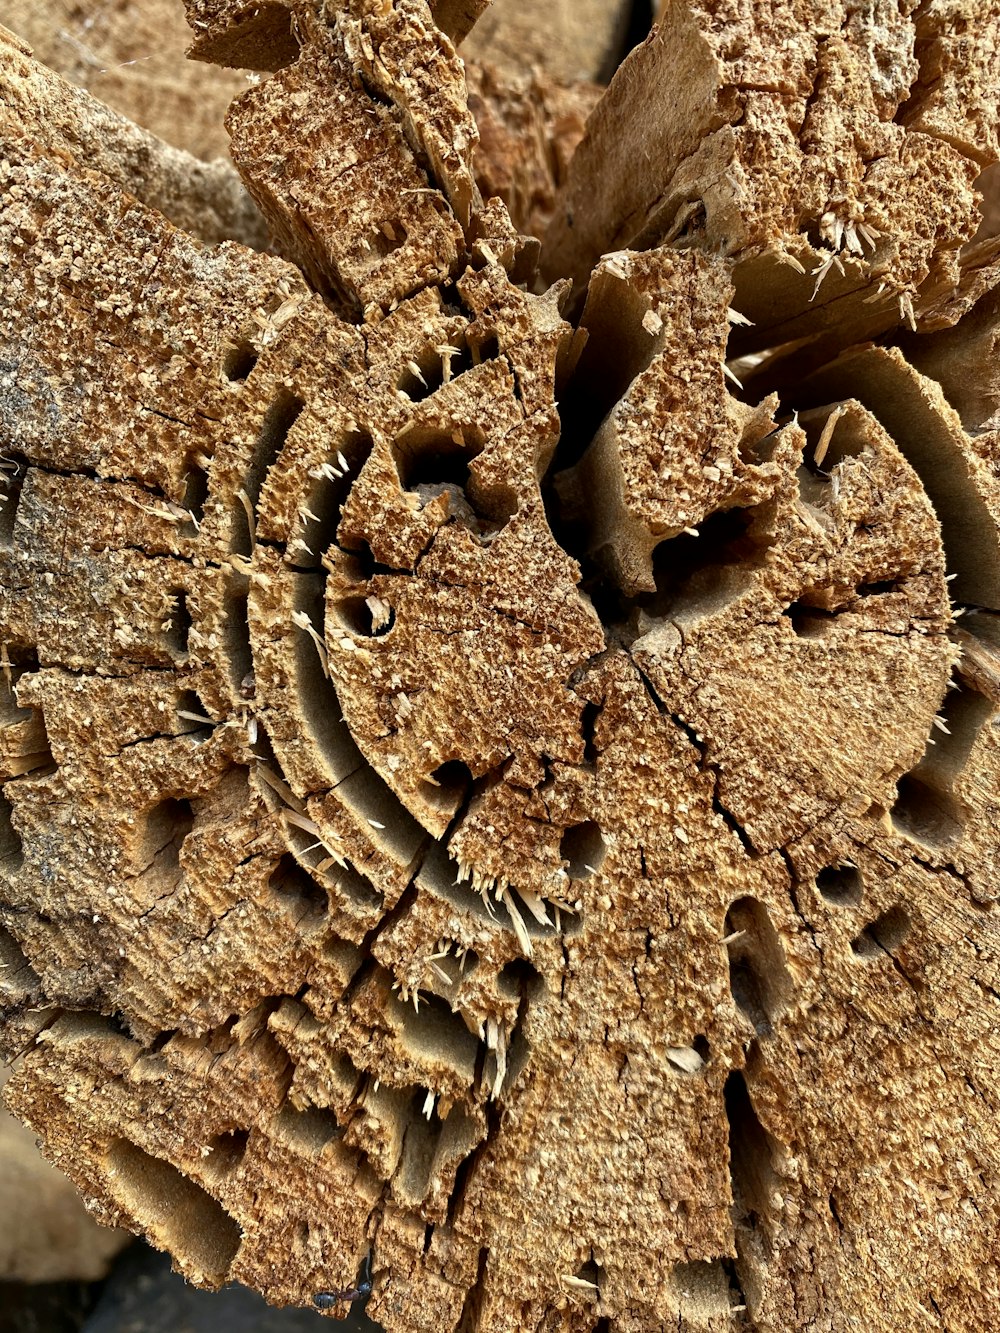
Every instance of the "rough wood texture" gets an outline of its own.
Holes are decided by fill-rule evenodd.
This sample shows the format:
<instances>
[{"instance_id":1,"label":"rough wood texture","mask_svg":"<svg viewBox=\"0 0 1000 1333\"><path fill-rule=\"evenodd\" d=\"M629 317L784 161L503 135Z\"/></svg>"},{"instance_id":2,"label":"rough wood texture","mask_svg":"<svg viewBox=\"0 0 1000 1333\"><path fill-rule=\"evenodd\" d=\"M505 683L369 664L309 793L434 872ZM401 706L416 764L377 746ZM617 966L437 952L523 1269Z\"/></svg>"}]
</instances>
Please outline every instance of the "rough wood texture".
<instances>
[{"instance_id":1,"label":"rough wood texture","mask_svg":"<svg viewBox=\"0 0 1000 1333\"><path fill-rule=\"evenodd\" d=\"M113 1256L130 1238L127 1234L102 1228L89 1216L71 1182L43 1159L35 1145L34 1136L8 1113L0 1109L0 1280L25 1282L94 1281L103 1277ZM6 1079L6 1071L0 1072L0 1089Z\"/></svg>"},{"instance_id":2,"label":"rough wood texture","mask_svg":"<svg viewBox=\"0 0 1000 1333\"><path fill-rule=\"evenodd\" d=\"M539 238L551 220L559 190L565 182L571 158L584 132L586 120L602 92L598 85L587 81L562 83L546 72L524 73L467 60L466 67L469 101L480 138L472 158L477 184L485 198L500 197L519 232Z\"/></svg>"},{"instance_id":3,"label":"rough wood texture","mask_svg":"<svg viewBox=\"0 0 1000 1333\"><path fill-rule=\"evenodd\" d=\"M166 142L206 160L228 159L228 143L222 122L228 102L246 87L246 75L185 62L185 52L192 39L178 0L28 0L5 0L0 21L28 43L39 60Z\"/></svg>"},{"instance_id":4,"label":"rough wood texture","mask_svg":"<svg viewBox=\"0 0 1000 1333\"><path fill-rule=\"evenodd\" d=\"M996 13L974 0L855 5L835 0L767 6L773 21L762 22L759 5L718 0L670 0L662 5L659 27L627 58L590 123L546 239L544 266L549 275L571 274L582 284L602 251L662 244L711 248L734 258L738 309L756 325L743 344L750 349L776 348L809 338L813 358L831 354L839 344L877 336L902 320L951 323L969 308L966 294L980 292L981 265L996 259L997 245L963 251L979 225L975 179L998 156L994 91L1000 74Z\"/></svg>"},{"instance_id":5,"label":"rough wood texture","mask_svg":"<svg viewBox=\"0 0 1000 1333\"><path fill-rule=\"evenodd\" d=\"M204 162L165 143L79 89L74 88L31 58L31 50L0 26L0 125L13 129L29 123L49 153L65 153L103 175L175 224L210 244L230 238L261 249L268 242L266 225L229 162Z\"/></svg>"},{"instance_id":6,"label":"rough wood texture","mask_svg":"<svg viewBox=\"0 0 1000 1333\"><path fill-rule=\"evenodd\" d=\"M476 184L477 127L454 46L422 0L254 6L191 0L202 54L259 59L267 23L274 76L240 96L229 116L236 162L293 264L229 242L206 247L51 136L37 110L2 125L0 413L8 483L0 536L3 1038L19 1062L6 1095L102 1219L144 1231L196 1282L245 1281L277 1303L322 1303L335 1318L370 1271L369 1313L392 1333L704 1330L992 1330L1000 1294L997 1111L1000 523L995 232L981 220L973 182L996 156L995 6L666 5L662 29L624 63L591 118L548 235L548 290L536 283L537 250ZM533 160L512 130L511 164Z\"/></svg>"}]
</instances>

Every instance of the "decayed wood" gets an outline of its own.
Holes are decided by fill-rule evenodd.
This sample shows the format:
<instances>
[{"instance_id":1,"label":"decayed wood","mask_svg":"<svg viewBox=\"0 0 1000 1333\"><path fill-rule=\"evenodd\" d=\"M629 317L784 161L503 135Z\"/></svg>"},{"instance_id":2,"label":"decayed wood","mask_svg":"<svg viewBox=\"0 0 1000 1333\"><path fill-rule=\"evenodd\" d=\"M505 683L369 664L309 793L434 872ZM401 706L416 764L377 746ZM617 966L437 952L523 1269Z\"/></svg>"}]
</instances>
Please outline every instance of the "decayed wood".
<instances>
[{"instance_id":1,"label":"decayed wood","mask_svg":"<svg viewBox=\"0 0 1000 1333\"><path fill-rule=\"evenodd\" d=\"M222 122L228 102L246 87L245 75L183 61L192 37L179 0L109 0L101 4L70 0L6 0L0 21L29 44L37 59L163 140L204 160L228 158L228 143Z\"/></svg>"},{"instance_id":2,"label":"decayed wood","mask_svg":"<svg viewBox=\"0 0 1000 1333\"><path fill-rule=\"evenodd\" d=\"M198 53L277 71L239 97L228 116L235 161L289 259L195 238L134 195L122 142L103 129L101 162L28 91L42 76L8 43L0 192L0 413L7 497L0 524L0 908L4 1048L19 1059L6 1096L103 1220L146 1232L194 1282L246 1281L271 1299L343 1315L370 1276L369 1314L391 1332L585 1330L991 1329L998 1291L997 826L1000 609L995 230L980 218L973 183L995 157L996 83L987 77L996 7L910 6L764 5L666 4L660 29L616 73L563 180L544 260L480 186L508 169L521 221L550 207L513 112L487 172L459 55L423 0L246 5L191 0ZM503 108L508 76L482 71L479 100ZM543 105L522 135L559 133Z\"/></svg>"},{"instance_id":3,"label":"decayed wood","mask_svg":"<svg viewBox=\"0 0 1000 1333\"><path fill-rule=\"evenodd\" d=\"M602 92L598 85L587 81L563 83L546 72L519 72L485 63L465 62L470 106L480 136L472 159L476 181L484 197L502 199L517 230L532 237L541 237L550 221L560 187L564 184L571 158L584 132L587 118Z\"/></svg>"},{"instance_id":4,"label":"decayed wood","mask_svg":"<svg viewBox=\"0 0 1000 1333\"><path fill-rule=\"evenodd\" d=\"M29 124L50 153L65 152L165 216L177 226L210 243L232 238L257 249L268 244L267 227L229 162L204 162L163 142L85 93L75 89L31 58L30 49L0 27L0 116L5 127Z\"/></svg>"},{"instance_id":5,"label":"decayed wood","mask_svg":"<svg viewBox=\"0 0 1000 1333\"><path fill-rule=\"evenodd\" d=\"M190 52L194 58L241 69L277 70L296 60L301 38L297 25L305 11L295 0L266 0L248 5L228 0L185 0L186 15L196 37ZM436 26L454 42L461 43L491 0L430 0L429 9ZM385 7L376 5L370 8L374 15ZM420 4L414 7L418 12L428 7ZM321 3L313 9L326 10ZM352 5L343 5L344 10L352 9Z\"/></svg>"},{"instance_id":6,"label":"decayed wood","mask_svg":"<svg viewBox=\"0 0 1000 1333\"><path fill-rule=\"evenodd\" d=\"M755 324L740 346L759 351L810 338L815 356L829 355L846 339L862 342L902 323L952 323L969 307L962 295L997 254L997 242L963 252L979 223L975 179L998 156L994 96L997 79L998 19L990 6L952 0L920 7L875 4L859 9L840 0L768 7L774 21L762 22L759 5L708 0L667 0L651 37L626 60L592 119L546 239L545 271L583 281L602 251L667 243L711 247L734 258L738 309Z\"/></svg>"}]
</instances>

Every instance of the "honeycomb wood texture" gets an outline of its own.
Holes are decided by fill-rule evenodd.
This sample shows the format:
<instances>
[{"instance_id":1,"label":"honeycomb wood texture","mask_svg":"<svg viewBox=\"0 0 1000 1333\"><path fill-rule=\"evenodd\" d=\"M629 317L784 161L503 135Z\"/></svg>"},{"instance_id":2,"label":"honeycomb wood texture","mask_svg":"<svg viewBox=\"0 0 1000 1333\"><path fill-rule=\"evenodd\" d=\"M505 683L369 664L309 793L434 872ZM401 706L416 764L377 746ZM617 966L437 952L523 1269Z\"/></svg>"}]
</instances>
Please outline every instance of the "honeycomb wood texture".
<instances>
[{"instance_id":1,"label":"honeycomb wood texture","mask_svg":"<svg viewBox=\"0 0 1000 1333\"><path fill-rule=\"evenodd\" d=\"M358 1297L388 1333L767 1333L993 1329L1000 1292L998 1077L1000 733L1000 255L996 200L1000 6L959 0L671 0L602 92L559 71L464 66L456 51L483 5L405 0L188 0L196 56L268 72L227 113L234 161L284 257L204 234L133 183L126 126L79 94L72 129L63 86L11 42L0 43L0 446L0 952L8 1101L103 1221L144 1233L195 1283L246 1282L271 1300L345 1317ZM185 205L200 217L213 198L195 173Z\"/></svg>"}]
</instances>

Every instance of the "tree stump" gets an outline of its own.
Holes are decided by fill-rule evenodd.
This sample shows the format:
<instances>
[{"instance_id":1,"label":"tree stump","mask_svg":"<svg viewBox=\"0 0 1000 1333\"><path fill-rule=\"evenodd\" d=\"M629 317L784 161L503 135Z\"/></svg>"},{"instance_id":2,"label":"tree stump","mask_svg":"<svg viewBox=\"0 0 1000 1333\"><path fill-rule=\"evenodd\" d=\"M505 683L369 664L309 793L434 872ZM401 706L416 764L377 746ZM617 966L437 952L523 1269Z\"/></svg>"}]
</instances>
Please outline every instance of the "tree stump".
<instances>
[{"instance_id":1,"label":"tree stump","mask_svg":"<svg viewBox=\"0 0 1000 1333\"><path fill-rule=\"evenodd\" d=\"M62 85L2 44L0 415L6 500L0 519L3 1043L17 1063L6 1096L102 1220L146 1233L194 1283L246 1282L268 1298L344 1317L358 1299L389 1332L993 1329L997 1302L1000 670L1000 238L976 187L997 157L1000 6L980 0L760 3L672 0L602 93L568 82L564 97L594 107L585 127L499 67L469 74L494 136L482 151L457 48L484 4L421 0L188 0L196 57L266 72L229 110L234 161L274 234L272 253L179 228L139 189L129 162L84 94L58 118ZM542 247L517 229L544 221Z\"/></svg>"}]
</instances>

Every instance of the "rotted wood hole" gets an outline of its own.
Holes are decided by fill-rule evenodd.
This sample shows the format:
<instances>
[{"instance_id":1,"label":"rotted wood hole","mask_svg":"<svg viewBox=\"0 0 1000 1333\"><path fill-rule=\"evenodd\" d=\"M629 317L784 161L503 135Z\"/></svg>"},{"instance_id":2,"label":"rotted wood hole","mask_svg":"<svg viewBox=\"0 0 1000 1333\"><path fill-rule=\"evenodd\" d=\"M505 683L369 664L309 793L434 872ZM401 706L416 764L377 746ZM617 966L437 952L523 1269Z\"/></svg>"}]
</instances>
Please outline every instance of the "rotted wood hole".
<instances>
[{"instance_id":1,"label":"rotted wood hole","mask_svg":"<svg viewBox=\"0 0 1000 1333\"><path fill-rule=\"evenodd\" d=\"M743 5L671 0L631 22L629 5L495 6L477 43L477 0L278 0L264 5L187 0L195 58L255 72L227 115L234 162L271 238L210 231L208 185L191 175L183 215L158 165L165 147L67 85L0 32L0 345L0 780L0 950L8 1099L101 1220L146 1234L194 1284L243 1282L270 1300L342 1319L359 1304L389 1332L992 1329L997 1305L998 702L1000 698L999 218L995 215L1000 6L962 1Z\"/></svg>"}]
</instances>

